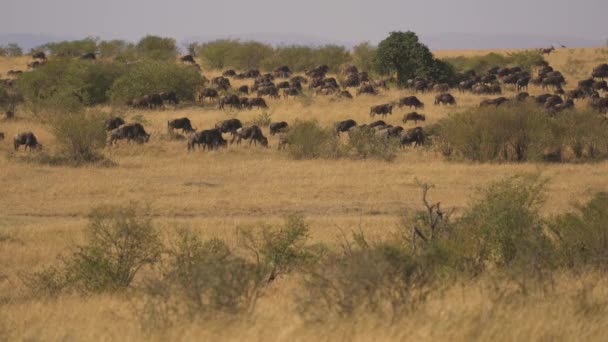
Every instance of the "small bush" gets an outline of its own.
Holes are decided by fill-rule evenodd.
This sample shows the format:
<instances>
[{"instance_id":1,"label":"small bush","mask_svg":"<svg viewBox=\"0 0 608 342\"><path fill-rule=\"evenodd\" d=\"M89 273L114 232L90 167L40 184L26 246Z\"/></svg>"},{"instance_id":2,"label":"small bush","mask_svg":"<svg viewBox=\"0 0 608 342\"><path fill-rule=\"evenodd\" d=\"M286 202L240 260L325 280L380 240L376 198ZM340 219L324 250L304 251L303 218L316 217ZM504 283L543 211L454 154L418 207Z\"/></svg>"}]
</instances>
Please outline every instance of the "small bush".
<instances>
[{"instance_id":1,"label":"small bush","mask_svg":"<svg viewBox=\"0 0 608 342\"><path fill-rule=\"evenodd\" d=\"M83 112L67 113L54 115L50 120L50 124L54 134L61 146L61 154L66 160L72 164L77 165L99 161L103 159L100 150L106 145L106 133L103 115L96 113L87 114Z\"/></svg>"},{"instance_id":2,"label":"small bush","mask_svg":"<svg viewBox=\"0 0 608 342\"><path fill-rule=\"evenodd\" d=\"M561 256L565 265L572 268L579 268L587 266L595 267L603 271L608 270L608 193L602 192L596 194L589 202L582 206L578 207L576 212L564 214L557 217L551 222L550 226L557 236L560 246Z\"/></svg>"},{"instance_id":3,"label":"small bush","mask_svg":"<svg viewBox=\"0 0 608 342\"><path fill-rule=\"evenodd\" d=\"M125 207L102 206L95 209L89 214L89 224L86 231L87 235L87 241L85 245L77 247L75 252L62 260L62 268L50 268L34 274L28 278L30 287L34 292L41 293L43 289L48 293L57 293L64 290L75 290L83 293L113 291L124 289L130 286L135 276L144 266L153 264L159 259L162 246L157 232L149 219L142 216L142 211L136 204Z\"/></svg>"},{"instance_id":4,"label":"small bush","mask_svg":"<svg viewBox=\"0 0 608 342\"><path fill-rule=\"evenodd\" d=\"M491 68L496 66L501 67L511 67L518 66L528 71L531 71L533 67L544 61L543 55L536 51L524 51L506 54L492 53L482 56L464 57L464 56L444 58L443 60L453 66L457 71L462 72L472 70L481 75Z\"/></svg>"},{"instance_id":5,"label":"small bush","mask_svg":"<svg viewBox=\"0 0 608 342\"><path fill-rule=\"evenodd\" d=\"M369 158L390 161L394 159L399 148L399 138L388 138L377 135L375 130L372 128L361 129L351 130L349 133L349 142L347 146L351 154L356 158L360 158L365 159Z\"/></svg>"},{"instance_id":6,"label":"small bush","mask_svg":"<svg viewBox=\"0 0 608 342\"><path fill-rule=\"evenodd\" d=\"M110 91L112 101L119 104L124 104L128 101L141 96L167 91L175 91L179 99L184 100L193 100L196 89L200 87L203 83L203 79L197 70L188 66L171 63L148 60L136 63L127 69L125 74L120 77L114 82Z\"/></svg>"},{"instance_id":7,"label":"small bush","mask_svg":"<svg viewBox=\"0 0 608 342\"><path fill-rule=\"evenodd\" d=\"M255 125L262 127L268 127L272 122L272 114L269 113L265 111L264 111L258 115L252 120L252 124Z\"/></svg>"},{"instance_id":8,"label":"small bush","mask_svg":"<svg viewBox=\"0 0 608 342\"><path fill-rule=\"evenodd\" d=\"M336 158L340 157L341 154L338 136L334 133L332 129L321 127L317 121L296 121L291 127L287 134L288 148L288 154L294 159Z\"/></svg>"}]
</instances>

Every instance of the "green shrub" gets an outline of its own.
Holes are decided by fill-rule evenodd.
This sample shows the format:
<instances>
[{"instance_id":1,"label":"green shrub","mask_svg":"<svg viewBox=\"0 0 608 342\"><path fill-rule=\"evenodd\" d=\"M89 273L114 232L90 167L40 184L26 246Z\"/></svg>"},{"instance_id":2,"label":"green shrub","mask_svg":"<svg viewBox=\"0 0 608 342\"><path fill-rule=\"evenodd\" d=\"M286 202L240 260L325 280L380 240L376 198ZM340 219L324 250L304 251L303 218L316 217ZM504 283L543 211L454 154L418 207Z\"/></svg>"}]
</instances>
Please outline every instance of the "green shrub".
<instances>
[{"instance_id":1,"label":"green shrub","mask_svg":"<svg viewBox=\"0 0 608 342\"><path fill-rule=\"evenodd\" d=\"M399 138L387 138L383 136L379 136L373 128L366 127L362 129L354 129L348 132L349 140L347 147L355 158L369 158L390 161L394 159L399 148Z\"/></svg>"},{"instance_id":2,"label":"green shrub","mask_svg":"<svg viewBox=\"0 0 608 342\"><path fill-rule=\"evenodd\" d=\"M120 77L115 80L110 91L112 101L116 103L123 104L132 99L146 95L167 91L175 91L179 99L184 100L193 100L196 90L203 85L203 79L198 71L192 67L171 63L148 60L136 63L128 68L126 72Z\"/></svg>"},{"instance_id":3,"label":"green shrub","mask_svg":"<svg viewBox=\"0 0 608 342\"><path fill-rule=\"evenodd\" d=\"M60 57L78 57L84 54L89 53L95 53L97 49L97 43L96 39L92 38L86 38L81 40L65 41L48 43L35 49L37 50L46 50L50 51L52 55Z\"/></svg>"},{"instance_id":4,"label":"green shrub","mask_svg":"<svg viewBox=\"0 0 608 342\"><path fill-rule=\"evenodd\" d=\"M111 291L116 291L129 287L135 276L144 266L153 264L159 260L162 247L158 233L152 224L150 219L144 216L141 208L136 205L131 205L127 207L109 206L103 206L93 209L89 216L89 224L86 231L86 245L78 246L75 252L62 260L61 268L50 268L34 274L29 278L30 288L36 292L46 289L47 293L56 293L66 290L74 290L85 293Z\"/></svg>"},{"instance_id":5,"label":"green shrub","mask_svg":"<svg viewBox=\"0 0 608 342\"><path fill-rule=\"evenodd\" d=\"M106 145L106 133L104 116L98 113L93 113L78 112L74 113L64 113L55 115L50 118L50 124L53 132L61 146L61 155L67 159L71 164L78 165L85 163L95 162L103 159L100 150Z\"/></svg>"},{"instance_id":6,"label":"green shrub","mask_svg":"<svg viewBox=\"0 0 608 342\"><path fill-rule=\"evenodd\" d=\"M13 57L18 57L23 55L23 51L19 45L15 43L8 43L10 44L0 46L0 56Z\"/></svg>"},{"instance_id":7,"label":"green shrub","mask_svg":"<svg viewBox=\"0 0 608 342\"><path fill-rule=\"evenodd\" d=\"M544 61L543 55L536 51L524 51L506 54L492 53L481 56L466 57L462 56L445 58L442 60L453 66L456 71L462 72L472 70L478 74L482 74L486 72L491 68L496 66L501 67L511 66L509 67L519 66L528 71L533 70L531 69Z\"/></svg>"},{"instance_id":8,"label":"green shrub","mask_svg":"<svg viewBox=\"0 0 608 342\"><path fill-rule=\"evenodd\" d=\"M265 111L264 111L258 115L252 120L252 124L262 127L268 127L272 122L272 114L269 113Z\"/></svg>"},{"instance_id":9,"label":"green shrub","mask_svg":"<svg viewBox=\"0 0 608 342\"><path fill-rule=\"evenodd\" d=\"M288 142L288 153L291 158L296 159L331 158L337 158L341 156L339 141L338 137L331 128L327 128L321 127L317 121L296 121L291 127L286 137Z\"/></svg>"},{"instance_id":10,"label":"green shrub","mask_svg":"<svg viewBox=\"0 0 608 342\"><path fill-rule=\"evenodd\" d=\"M175 59L178 53L175 39L171 38L166 38L149 35L142 38L135 46L136 51L140 57L160 61L170 61Z\"/></svg>"},{"instance_id":11,"label":"green shrub","mask_svg":"<svg viewBox=\"0 0 608 342\"><path fill-rule=\"evenodd\" d=\"M602 192L596 194L589 202L582 206L577 207L576 212L568 213L561 215L552 220L550 226L557 236L563 261L566 266L579 269L586 266L596 267L604 271L608 269L608 193Z\"/></svg>"}]
</instances>

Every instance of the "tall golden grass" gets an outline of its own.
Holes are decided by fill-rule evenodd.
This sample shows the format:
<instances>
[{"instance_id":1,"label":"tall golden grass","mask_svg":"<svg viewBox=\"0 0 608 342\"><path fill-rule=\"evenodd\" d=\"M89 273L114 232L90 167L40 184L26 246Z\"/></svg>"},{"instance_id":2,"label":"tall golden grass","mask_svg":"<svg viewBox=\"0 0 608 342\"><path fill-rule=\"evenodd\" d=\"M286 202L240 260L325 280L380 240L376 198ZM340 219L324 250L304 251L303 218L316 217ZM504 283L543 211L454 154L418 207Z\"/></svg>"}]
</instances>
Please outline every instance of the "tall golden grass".
<instances>
[{"instance_id":1,"label":"tall golden grass","mask_svg":"<svg viewBox=\"0 0 608 342\"><path fill-rule=\"evenodd\" d=\"M53 149L56 142L46 125L19 107L15 121L0 122L0 129L8 138L0 144L0 340L414 340L603 340L608 316L593 314L593 303L605 304L608 288L601 275L591 272L576 280L565 274L556 281L556 294L522 299L496 298L490 290L492 279L457 285L430 300L414 313L396 324L388 324L363 314L354 321L329 322L323 327L309 327L297 317L292 299L293 280L278 281L267 290L272 294L264 299L252 317L244 321L183 322L180 326L159 330L142 323L136 313L142 298L122 295L66 296L51 300L38 300L29 297L21 275L56 262L58 257L82 240L87 212L100 204L120 204L135 201L149 204L165 237L171 237L175 227L189 226L204 237L219 237L233 243L234 229L241 224L279 221L286 213L302 213L310 223L312 241L336 242L342 231L361 230L368 235L382 240L397 226L403 209L417 207L421 199L415 180L437 184L434 196L446 207L462 208L470 201L475 189L500 178L523 172L539 172L550 179L547 202L543 210L547 214L560 213L585 200L598 191L608 191L608 163L584 164L484 164L448 162L431 150L407 148L392 162L365 160L324 160L294 161L276 150L276 138L270 139L271 148L230 146L227 150L187 153L185 142L166 139L166 121L187 115L198 129L210 127L219 120L234 117L249 123L260 111L218 111L215 104L158 111L139 111L122 108L104 108L131 119L141 114L152 136L150 144L109 147L103 152L119 165L111 168L84 167L78 168L44 166L16 162L6 156L13 153L10 136L27 129L34 131L46 148ZM376 96L360 96L351 101L314 96L310 102L297 99L268 101L273 120L317 119L323 126L349 117L362 124L372 120L368 113L371 105L393 101L412 92L391 89ZM559 49L547 58L553 66L564 71L571 87L597 64L608 61L606 49ZM454 111L479 104L482 97L455 93L459 104L454 108L433 106L433 94L421 94L428 125ZM0 58L0 74L12 69L24 69L28 57L18 58ZM435 51L439 57L482 54L490 51ZM404 109L387 118L389 123L400 124ZM542 89L532 88L531 93L540 93ZM203 72L209 77L219 73Z\"/></svg>"}]
</instances>

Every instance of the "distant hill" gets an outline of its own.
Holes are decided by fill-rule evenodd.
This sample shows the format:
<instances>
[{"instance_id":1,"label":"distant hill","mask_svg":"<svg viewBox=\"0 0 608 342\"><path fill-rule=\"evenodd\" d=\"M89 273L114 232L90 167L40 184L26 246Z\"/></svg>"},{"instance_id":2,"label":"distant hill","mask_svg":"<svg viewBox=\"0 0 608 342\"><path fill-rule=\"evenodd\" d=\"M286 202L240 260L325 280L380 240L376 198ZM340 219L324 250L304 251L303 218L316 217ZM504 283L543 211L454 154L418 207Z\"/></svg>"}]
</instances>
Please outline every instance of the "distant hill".
<instances>
[{"instance_id":1,"label":"distant hill","mask_svg":"<svg viewBox=\"0 0 608 342\"><path fill-rule=\"evenodd\" d=\"M17 43L25 52L29 52L29 50L38 46L51 42L56 42L66 40L77 39L79 38L64 37L52 36L54 35L40 34L18 33L16 34L0 34L0 45L3 45L11 43Z\"/></svg>"},{"instance_id":2,"label":"distant hill","mask_svg":"<svg viewBox=\"0 0 608 342\"><path fill-rule=\"evenodd\" d=\"M222 39L237 39L243 41L258 41L276 46L293 45L309 45L314 46L330 44L334 44L346 46L349 48L355 44L351 44L318 36L302 34L290 34L256 33L245 33L247 34L227 35L201 35L189 37L182 40L184 45L186 45L192 42L207 42Z\"/></svg>"}]
</instances>

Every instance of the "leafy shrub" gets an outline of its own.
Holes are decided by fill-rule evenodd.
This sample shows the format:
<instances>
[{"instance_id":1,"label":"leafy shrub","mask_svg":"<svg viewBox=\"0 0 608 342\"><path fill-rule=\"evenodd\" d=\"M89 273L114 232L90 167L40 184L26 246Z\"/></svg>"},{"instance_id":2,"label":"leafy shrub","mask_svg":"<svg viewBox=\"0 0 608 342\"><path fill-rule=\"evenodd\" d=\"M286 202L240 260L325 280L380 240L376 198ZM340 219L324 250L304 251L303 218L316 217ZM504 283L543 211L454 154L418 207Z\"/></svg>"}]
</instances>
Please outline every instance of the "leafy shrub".
<instances>
[{"instance_id":1,"label":"leafy shrub","mask_svg":"<svg viewBox=\"0 0 608 342\"><path fill-rule=\"evenodd\" d=\"M166 38L149 35L142 38L135 46L135 48L139 56L145 58L162 61L169 61L176 58L178 52L175 39L171 38Z\"/></svg>"},{"instance_id":2,"label":"leafy shrub","mask_svg":"<svg viewBox=\"0 0 608 342\"><path fill-rule=\"evenodd\" d=\"M203 80L199 72L192 67L170 63L149 60L136 63L127 69L127 71L120 77L116 79L111 88L111 97L113 102L123 104L132 99L146 95L167 91L175 91L179 99L186 100L193 100L196 89L203 84Z\"/></svg>"},{"instance_id":3,"label":"leafy shrub","mask_svg":"<svg viewBox=\"0 0 608 342\"><path fill-rule=\"evenodd\" d=\"M272 114L269 113L265 111L264 111L258 115L252 120L252 124L262 127L268 127L272 122Z\"/></svg>"},{"instance_id":4,"label":"leafy shrub","mask_svg":"<svg viewBox=\"0 0 608 342\"><path fill-rule=\"evenodd\" d=\"M446 155L452 155L475 161L541 161L549 158L550 153L558 152L560 160L565 161L567 156L562 153L566 149L572 150L577 158L596 159L608 157L608 147L604 142L608 137L608 132L602 129L602 117L588 111L566 111L557 114L555 118L551 118L547 112L540 107L529 104L510 104L495 109L475 108L459 113L452 114L438 122L436 145Z\"/></svg>"},{"instance_id":5,"label":"leafy shrub","mask_svg":"<svg viewBox=\"0 0 608 342\"><path fill-rule=\"evenodd\" d=\"M29 287L38 292L43 288L56 293L60 291L73 289L84 293L110 291L115 291L127 288L132 282L135 276L143 266L153 264L159 259L162 246L157 231L153 226L150 219L143 216L142 211L137 205L131 205L127 207L109 206L102 206L95 209L89 214L89 224L86 231L87 235L87 243L76 250L72 255L62 260L62 268L50 268L34 274L29 278Z\"/></svg>"},{"instance_id":6,"label":"leafy shrub","mask_svg":"<svg viewBox=\"0 0 608 342\"><path fill-rule=\"evenodd\" d=\"M601 192L594 195L594 197L586 204L578 207L576 212L563 214L557 217L551 222L550 226L557 236L560 246L560 250L563 261L566 266L574 268L578 268L588 266L596 267L602 270L608 269L608 193Z\"/></svg>"},{"instance_id":7,"label":"leafy shrub","mask_svg":"<svg viewBox=\"0 0 608 342\"><path fill-rule=\"evenodd\" d=\"M95 53L97 49L97 44L96 39L92 38L86 38L81 40L65 41L48 43L35 49L38 50L48 50L52 55L62 57L78 57L84 54L89 53Z\"/></svg>"},{"instance_id":8,"label":"leafy shrub","mask_svg":"<svg viewBox=\"0 0 608 342\"><path fill-rule=\"evenodd\" d=\"M506 54L492 53L481 56L466 57L462 56L445 58L442 60L453 66L457 71L462 72L472 70L479 74L482 74L486 72L491 68L496 66L500 67L515 66L519 66L529 71L535 66L544 61L543 55L536 51L524 51Z\"/></svg>"},{"instance_id":9,"label":"leafy shrub","mask_svg":"<svg viewBox=\"0 0 608 342\"><path fill-rule=\"evenodd\" d=\"M317 121L296 121L291 127L286 137L288 142L288 153L292 158L297 159L330 158L337 158L341 155L338 137L331 128L327 128L321 127Z\"/></svg>"},{"instance_id":10,"label":"leafy shrub","mask_svg":"<svg viewBox=\"0 0 608 342\"><path fill-rule=\"evenodd\" d=\"M106 140L106 132L104 122L104 116L98 113L93 113L87 114L83 112L77 112L75 113L68 113L58 114L50 118L50 124L53 132L62 148L61 154L71 163L77 165L84 163L98 161L104 158L99 151L105 146Z\"/></svg>"},{"instance_id":11,"label":"leafy shrub","mask_svg":"<svg viewBox=\"0 0 608 342\"><path fill-rule=\"evenodd\" d=\"M18 57L23 55L23 51L19 45L15 43L8 43L10 44L0 46L0 56L13 57Z\"/></svg>"},{"instance_id":12,"label":"leafy shrub","mask_svg":"<svg viewBox=\"0 0 608 342\"><path fill-rule=\"evenodd\" d=\"M398 138L387 138L376 134L376 131L372 128L364 128L349 131L349 142L347 146L354 157L366 159L367 158L379 159L387 161L393 160L396 156L399 146L399 142Z\"/></svg>"}]
</instances>

